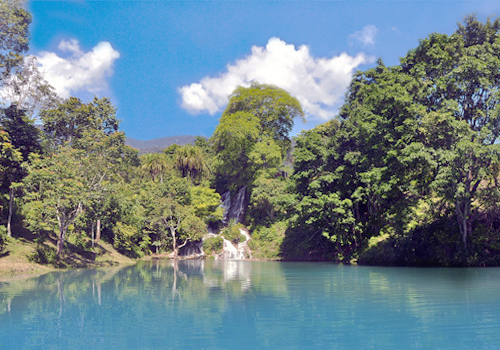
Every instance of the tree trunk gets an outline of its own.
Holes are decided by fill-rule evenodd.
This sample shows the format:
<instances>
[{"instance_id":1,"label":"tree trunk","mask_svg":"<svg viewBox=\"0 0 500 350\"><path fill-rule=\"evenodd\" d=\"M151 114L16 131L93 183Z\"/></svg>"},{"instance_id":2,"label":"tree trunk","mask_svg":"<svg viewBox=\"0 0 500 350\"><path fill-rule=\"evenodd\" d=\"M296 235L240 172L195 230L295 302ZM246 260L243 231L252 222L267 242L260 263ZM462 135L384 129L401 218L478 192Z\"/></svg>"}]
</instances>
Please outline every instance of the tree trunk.
<instances>
[{"instance_id":1,"label":"tree trunk","mask_svg":"<svg viewBox=\"0 0 500 350\"><path fill-rule=\"evenodd\" d=\"M456 205L456 209L457 221L459 228L463 245L466 250L467 248L467 239L470 233L471 229L470 221L469 217L470 211L470 201L466 198L460 199L462 200L457 199Z\"/></svg>"},{"instance_id":2,"label":"tree trunk","mask_svg":"<svg viewBox=\"0 0 500 350\"><path fill-rule=\"evenodd\" d=\"M64 224L60 224L59 231L58 239L57 243L57 247L56 256L59 257L62 252L64 245L66 230L66 228Z\"/></svg>"},{"instance_id":3,"label":"tree trunk","mask_svg":"<svg viewBox=\"0 0 500 350\"><path fill-rule=\"evenodd\" d=\"M99 219L97 219L96 226L96 242L99 242L101 237L101 220Z\"/></svg>"},{"instance_id":4,"label":"tree trunk","mask_svg":"<svg viewBox=\"0 0 500 350\"><path fill-rule=\"evenodd\" d=\"M14 189L12 185L11 185L9 189L9 208L7 224L7 233L8 237L12 237L11 223L13 214L13 210L14 194Z\"/></svg>"},{"instance_id":5,"label":"tree trunk","mask_svg":"<svg viewBox=\"0 0 500 350\"><path fill-rule=\"evenodd\" d=\"M176 233L175 229L171 228L170 230L173 241L173 248L174 256L174 260L177 260L178 258L178 249L177 244Z\"/></svg>"},{"instance_id":6,"label":"tree trunk","mask_svg":"<svg viewBox=\"0 0 500 350\"><path fill-rule=\"evenodd\" d=\"M74 222L74 221L81 212L82 210L82 205L83 204L79 203L76 209L69 214L69 215L64 212L57 209L57 216L59 227L59 233L58 237L57 246L56 256L59 257L62 252L64 245L66 232L70 224Z\"/></svg>"}]
</instances>

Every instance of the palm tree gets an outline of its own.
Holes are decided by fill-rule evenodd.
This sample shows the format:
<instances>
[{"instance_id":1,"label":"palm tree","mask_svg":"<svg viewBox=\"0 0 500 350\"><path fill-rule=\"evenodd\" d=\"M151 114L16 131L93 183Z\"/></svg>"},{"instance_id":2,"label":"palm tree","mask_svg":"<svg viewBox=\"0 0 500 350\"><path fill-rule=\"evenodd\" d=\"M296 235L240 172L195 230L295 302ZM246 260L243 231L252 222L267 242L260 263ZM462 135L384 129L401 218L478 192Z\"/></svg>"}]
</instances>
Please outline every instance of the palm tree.
<instances>
[{"instance_id":1,"label":"palm tree","mask_svg":"<svg viewBox=\"0 0 500 350\"><path fill-rule=\"evenodd\" d=\"M159 153L149 153L141 156L140 161L141 159L140 171L142 176L149 177L154 181L159 180L163 184L163 176L169 171L170 165L165 154Z\"/></svg>"},{"instance_id":2,"label":"palm tree","mask_svg":"<svg viewBox=\"0 0 500 350\"><path fill-rule=\"evenodd\" d=\"M177 149L174 155L174 164L176 168L180 171L183 177L189 176L192 180L199 179L208 169L202 150L198 147L193 145L186 145Z\"/></svg>"}]
</instances>

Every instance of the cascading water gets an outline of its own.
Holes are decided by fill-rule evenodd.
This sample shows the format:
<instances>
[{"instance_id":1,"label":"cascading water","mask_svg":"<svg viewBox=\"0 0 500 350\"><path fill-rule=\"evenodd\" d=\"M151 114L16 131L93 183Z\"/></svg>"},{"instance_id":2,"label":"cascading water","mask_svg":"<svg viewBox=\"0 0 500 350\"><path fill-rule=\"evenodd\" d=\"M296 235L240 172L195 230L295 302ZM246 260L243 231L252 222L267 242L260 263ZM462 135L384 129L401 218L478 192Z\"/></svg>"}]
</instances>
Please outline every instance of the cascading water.
<instances>
[{"instance_id":1,"label":"cascading water","mask_svg":"<svg viewBox=\"0 0 500 350\"><path fill-rule=\"evenodd\" d=\"M230 192L224 193L221 197L221 205L224 209L223 223L226 224L233 220L237 222L242 222L244 218L245 214L246 204L246 194L247 186L242 186L237 193L234 201L231 200L231 196Z\"/></svg>"},{"instance_id":2,"label":"cascading water","mask_svg":"<svg viewBox=\"0 0 500 350\"><path fill-rule=\"evenodd\" d=\"M248 246L248 241L251 240L251 237L247 230L243 229L239 229L241 234L246 237L246 240L235 245L230 241L222 237L224 242L223 247L223 252L216 257L216 259L227 260L239 260L248 259L252 257L251 252Z\"/></svg>"},{"instance_id":3,"label":"cascading water","mask_svg":"<svg viewBox=\"0 0 500 350\"><path fill-rule=\"evenodd\" d=\"M247 205L246 200L247 192L246 194L247 187L245 186L238 190L234 200L232 202L230 192L224 193L221 197L221 207L224 208L224 213L222 222L226 225L233 221L237 223L243 221L245 214L245 210ZM234 244L222 236L223 242L223 251L214 258L217 260L239 260L251 258L251 252L248 246L248 241L252 239L249 233L246 229L240 229L240 233L247 238L245 241L237 244ZM192 259L201 258L205 256L203 249L203 241L199 242L193 242L188 244L181 250L180 255L185 258ZM203 240L208 238L218 236L214 232L210 232L204 236Z\"/></svg>"},{"instance_id":4,"label":"cascading water","mask_svg":"<svg viewBox=\"0 0 500 350\"><path fill-rule=\"evenodd\" d=\"M223 223L227 224L229 221L228 215L230 211L231 207L231 193L228 191L221 196L221 202L220 206L224 209L223 219Z\"/></svg>"},{"instance_id":5,"label":"cascading water","mask_svg":"<svg viewBox=\"0 0 500 350\"><path fill-rule=\"evenodd\" d=\"M203 242L201 241L197 241L195 242L189 242L187 245L180 249L179 255L186 258L186 257L190 259L202 258L204 257L203 246Z\"/></svg>"}]
</instances>

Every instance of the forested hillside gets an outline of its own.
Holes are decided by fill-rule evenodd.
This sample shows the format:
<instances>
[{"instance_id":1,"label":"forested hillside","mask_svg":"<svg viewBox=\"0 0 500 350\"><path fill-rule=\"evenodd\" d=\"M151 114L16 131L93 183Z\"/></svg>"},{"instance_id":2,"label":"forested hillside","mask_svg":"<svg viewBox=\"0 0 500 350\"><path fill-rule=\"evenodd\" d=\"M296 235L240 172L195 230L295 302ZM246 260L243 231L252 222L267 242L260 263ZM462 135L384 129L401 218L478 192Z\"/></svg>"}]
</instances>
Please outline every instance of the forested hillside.
<instances>
[{"instance_id":1,"label":"forested hillside","mask_svg":"<svg viewBox=\"0 0 500 350\"><path fill-rule=\"evenodd\" d=\"M27 54L31 15L22 5L0 4L0 87L9 93L0 111L0 180L1 200L0 251L7 255L12 244L24 238L29 231L37 245L29 257L34 262L60 264L71 249L94 254L100 241L106 241L128 257L136 258L168 252L177 259L182 249L207 237L209 229L236 243L243 239L238 230L244 226L251 232L250 248L254 258L301 260L321 260L374 264L468 266L500 264L500 195L498 185L500 166L500 20L481 22L469 16L452 35L434 33L424 39L392 68L379 61L374 68L355 74L338 117L298 136L292 153L290 133L296 119L305 117L298 100L277 86L255 83L235 89L211 139L197 137L193 144L174 144L157 153L139 154L138 150L127 145L111 99L96 97L87 103L75 97L61 100L36 70L36 63ZM220 196L234 197L243 195L240 222L226 220ZM221 238L211 236L202 242L206 256L217 255L222 248ZM34 127L35 116L43 127Z\"/></svg>"}]
</instances>

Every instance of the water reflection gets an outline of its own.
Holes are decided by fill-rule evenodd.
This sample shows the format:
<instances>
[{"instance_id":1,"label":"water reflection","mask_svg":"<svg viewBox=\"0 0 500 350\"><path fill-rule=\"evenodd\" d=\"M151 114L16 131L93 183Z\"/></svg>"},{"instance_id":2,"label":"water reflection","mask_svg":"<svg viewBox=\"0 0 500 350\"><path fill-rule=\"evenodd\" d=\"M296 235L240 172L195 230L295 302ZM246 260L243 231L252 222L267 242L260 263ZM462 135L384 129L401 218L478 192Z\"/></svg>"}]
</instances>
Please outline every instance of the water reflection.
<instances>
[{"instance_id":1,"label":"water reflection","mask_svg":"<svg viewBox=\"0 0 500 350\"><path fill-rule=\"evenodd\" d=\"M495 348L500 342L500 269L406 269L356 267L325 264L278 263L234 261L155 261L103 269L51 273L37 278L0 284L0 348L19 349L65 349L69 348L122 349L252 349L381 348L385 349L456 348L464 349Z\"/></svg>"}]
</instances>

